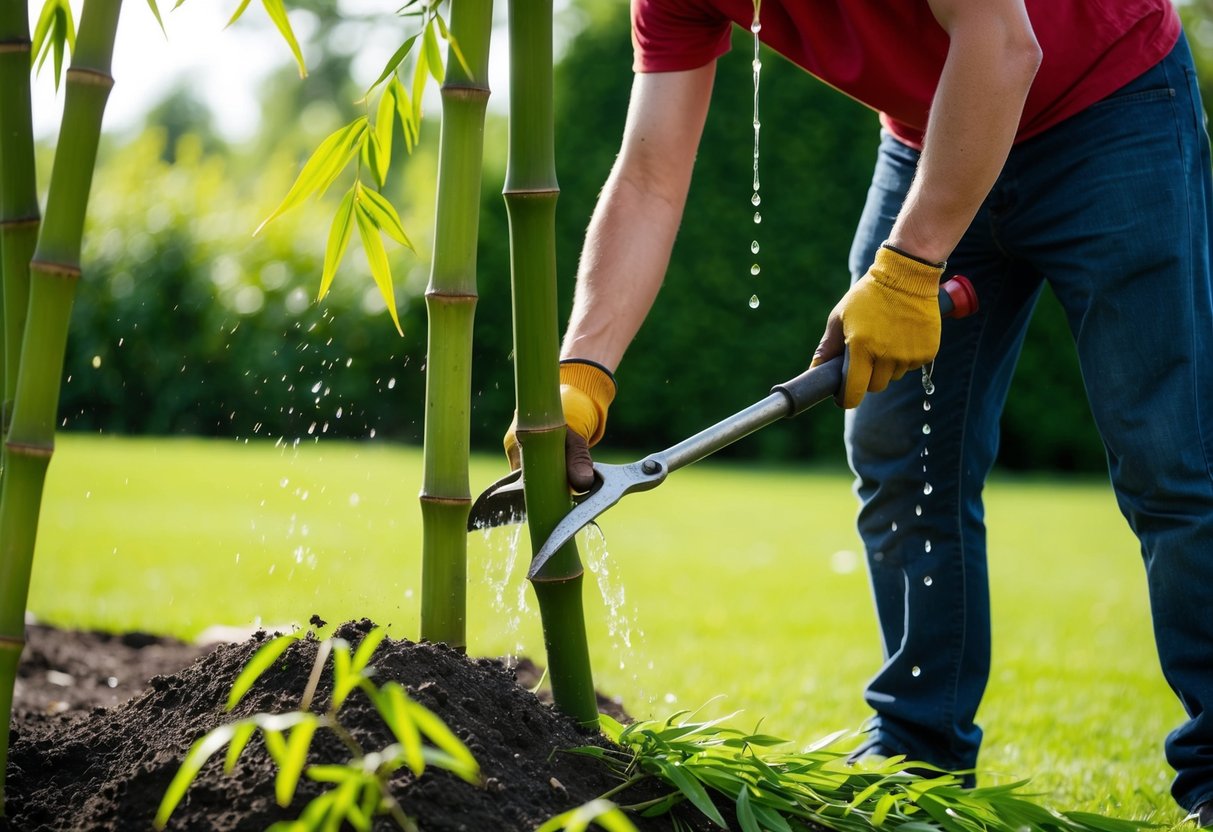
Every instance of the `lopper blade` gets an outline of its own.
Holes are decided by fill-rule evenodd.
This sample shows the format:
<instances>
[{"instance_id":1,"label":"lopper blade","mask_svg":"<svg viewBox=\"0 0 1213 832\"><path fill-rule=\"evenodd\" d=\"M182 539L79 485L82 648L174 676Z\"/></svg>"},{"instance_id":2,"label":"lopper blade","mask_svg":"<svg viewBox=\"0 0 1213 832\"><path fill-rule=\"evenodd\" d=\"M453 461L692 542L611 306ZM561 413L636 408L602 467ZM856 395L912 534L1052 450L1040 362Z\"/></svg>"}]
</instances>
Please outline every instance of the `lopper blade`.
<instances>
[{"instance_id":1,"label":"lopper blade","mask_svg":"<svg viewBox=\"0 0 1213 832\"><path fill-rule=\"evenodd\" d=\"M516 469L492 484L479 495L470 509L467 526L469 532L479 529L487 529L521 522L525 517L525 502L521 469Z\"/></svg>"},{"instance_id":2,"label":"lopper blade","mask_svg":"<svg viewBox=\"0 0 1213 832\"><path fill-rule=\"evenodd\" d=\"M623 465L594 464L595 484L586 494L576 496L580 501L556 526L532 560L528 573L528 579L533 580L551 558L583 528L629 493L649 490L661 484L669 473L669 468L654 455L641 461Z\"/></svg>"}]
</instances>

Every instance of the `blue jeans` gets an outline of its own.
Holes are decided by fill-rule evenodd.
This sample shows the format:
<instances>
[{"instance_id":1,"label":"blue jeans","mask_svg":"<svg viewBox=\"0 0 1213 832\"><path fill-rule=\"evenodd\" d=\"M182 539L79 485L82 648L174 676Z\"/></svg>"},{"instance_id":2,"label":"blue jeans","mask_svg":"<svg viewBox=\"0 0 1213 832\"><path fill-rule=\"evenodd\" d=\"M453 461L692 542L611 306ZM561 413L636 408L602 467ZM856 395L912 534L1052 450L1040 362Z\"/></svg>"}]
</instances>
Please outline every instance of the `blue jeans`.
<instances>
[{"instance_id":1,"label":"blue jeans","mask_svg":"<svg viewBox=\"0 0 1213 832\"><path fill-rule=\"evenodd\" d=\"M931 419L924 419L922 379L913 372L847 414L846 442L861 505L859 520L887 659L864 696L874 710L871 742L947 768L974 767L982 734L974 720L990 667L989 597L982 488L996 457L1001 412L1035 301L1047 281L1065 310L1079 356L1086 392L1104 444L1118 505L1140 541L1147 574L1155 637L1164 674L1191 718L1166 739L1167 759L1177 772L1172 795L1187 810L1213 797L1213 304L1210 276L1211 195L1209 144L1189 49L1183 39L1169 56L1120 91L1044 133L1014 146L1003 172L949 262L949 271L969 276L982 306L970 319L944 321ZM918 153L885 135L849 262L853 276L863 275L890 229L914 174Z\"/></svg>"}]
</instances>

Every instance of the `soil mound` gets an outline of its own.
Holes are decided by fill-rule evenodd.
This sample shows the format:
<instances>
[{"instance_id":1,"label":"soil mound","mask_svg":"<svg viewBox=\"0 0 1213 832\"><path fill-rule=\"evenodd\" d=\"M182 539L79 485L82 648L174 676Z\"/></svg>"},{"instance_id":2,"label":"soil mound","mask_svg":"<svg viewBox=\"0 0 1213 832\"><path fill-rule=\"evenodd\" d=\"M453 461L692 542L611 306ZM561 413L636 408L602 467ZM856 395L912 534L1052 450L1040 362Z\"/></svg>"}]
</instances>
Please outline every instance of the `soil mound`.
<instances>
[{"instance_id":1,"label":"soil mound","mask_svg":"<svg viewBox=\"0 0 1213 832\"><path fill-rule=\"evenodd\" d=\"M252 713L296 711L316 655L318 642L306 638L291 646L230 714L224 708L233 680L267 636L261 632L247 641L206 648L140 634L113 636L31 626L16 692L8 774L8 819L0 821L0 830L30 832L77 830L149 830L160 800L191 743L205 731ZM567 750L589 744L608 744L599 735L589 734L518 683L515 672L496 660L470 658L445 646L386 639L375 652L376 682L398 681L419 702L437 714L468 746L481 767L483 783L476 787L440 770L428 769L419 779L402 769L391 782L391 792L423 832L531 830L551 817L603 794L619 782L600 762ZM247 747L231 777L222 774L222 753L204 767L170 821L168 829L207 832L262 830L277 821L294 818L323 787L304 778L290 807L281 808L274 801L273 778L276 770L258 736ZM341 721L367 751L384 748L393 741L377 712L360 692L354 693L341 710ZM344 763L350 754L329 732L321 732L312 743L311 763ZM355 644L373 625L366 621L341 625L336 634ZM668 818L634 820L644 831L674 828ZM632 789L620 801L639 802L662 792ZM327 704L330 674L326 671L316 697L318 707ZM398 829L393 820L380 818L375 830ZM694 828L705 828L691 812L680 816Z\"/></svg>"}]
</instances>

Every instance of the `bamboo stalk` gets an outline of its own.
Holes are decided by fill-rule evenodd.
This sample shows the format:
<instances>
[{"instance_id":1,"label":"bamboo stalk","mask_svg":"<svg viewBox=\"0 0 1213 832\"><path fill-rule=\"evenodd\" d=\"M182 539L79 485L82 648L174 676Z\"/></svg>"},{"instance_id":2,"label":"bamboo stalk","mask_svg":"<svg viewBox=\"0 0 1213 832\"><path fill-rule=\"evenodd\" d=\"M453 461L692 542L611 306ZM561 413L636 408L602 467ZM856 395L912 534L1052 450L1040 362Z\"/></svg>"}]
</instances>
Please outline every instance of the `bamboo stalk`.
<instances>
[{"instance_id":1,"label":"bamboo stalk","mask_svg":"<svg viewBox=\"0 0 1213 832\"><path fill-rule=\"evenodd\" d=\"M0 402L0 435L7 435L15 389L21 339L29 296L29 264L35 248L40 221L40 213L36 185L30 82L31 45L27 6L24 0L0 0L0 271L2 275L4 316L0 320L4 334L0 344L2 351L3 393Z\"/></svg>"},{"instance_id":2,"label":"bamboo stalk","mask_svg":"<svg viewBox=\"0 0 1213 832\"><path fill-rule=\"evenodd\" d=\"M86 0L82 9L76 46L67 75L64 111L47 200L47 208L30 269L31 283L26 329L22 341L11 425L5 440L8 457L0 501L0 720L4 725L0 741L0 778L6 767L13 684L24 637L24 612L28 594L36 532L46 472L52 454L66 340L76 285L79 278L83 227L105 105L113 82L110 69L121 0ZM3 802L3 783L0 779L0 806Z\"/></svg>"},{"instance_id":3,"label":"bamboo stalk","mask_svg":"<svg viewBox=\"0 0 1213 832\"><path fill-rule=\"evenodd\" d=\"M512 0L509 5L510 79L509 156L504 194L510 224L518 439L522 453L527 519L534 554L571 506L565 467L564 443L566 430L559 392L555 236L555 207L559 192L555 169L553 103L552 0ZM598 718L582 605L583 571L575 543L569 542L545 566L533 582L540 610L555 705L585 725L596 726Z\"/></svg>"},{"instance_id":4,"label":"bamboo stalk","mask_svg":"<svg viewBox=\"0 0 1213 832\"><path fill-rule=\"evenodd\" d=\"M452 0L450 30L469 66L470 76L450 49L442 92L443 111L439 153L434 252L426 298L428 321L426 408L422 494L423 544L421 638L466 647L467 522L470 505L468 462L470 423L472 335L477 294L476 264L485 113L490 92L487 81L493 0Z\"/></svg>"}]
</instances>

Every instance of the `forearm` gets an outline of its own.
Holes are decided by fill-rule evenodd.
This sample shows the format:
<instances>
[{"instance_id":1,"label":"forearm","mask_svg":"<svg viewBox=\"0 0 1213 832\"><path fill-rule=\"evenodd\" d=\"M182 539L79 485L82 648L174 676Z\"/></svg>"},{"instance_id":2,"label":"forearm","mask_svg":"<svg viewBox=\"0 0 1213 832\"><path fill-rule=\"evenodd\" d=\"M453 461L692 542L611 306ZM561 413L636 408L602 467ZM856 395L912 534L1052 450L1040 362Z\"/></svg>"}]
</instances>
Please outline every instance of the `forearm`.
<instances>
[{"instance_id":1,"label":"forearm","mask_svg":"<svg viewBox=\"0 0 1213 832\"><path fill-rule=\"evenodd\" d=\"M1005 164L1022 112L1023 104L1040 60L1039 49L1027 26L1008 25L1006 20L992 16L960 21L949 31L952 43L933 104L917 175L891 233L890 244L926 260L938 262L946 260L970 224Z\"/></svg>"},{"instance_id":2,"label":"forearm","mask_svg":"<svg viewBox=\"0 0 1213 832\"><path fill-rule=\"evenodd\" d=\"M663 280L683 209L683 202L661 197L617 170L609 178L589 226L580 262L572 313L562 348L562 358L575 357L594 361L614 371L651 308Z\"/></svg>"}]
</instances>

